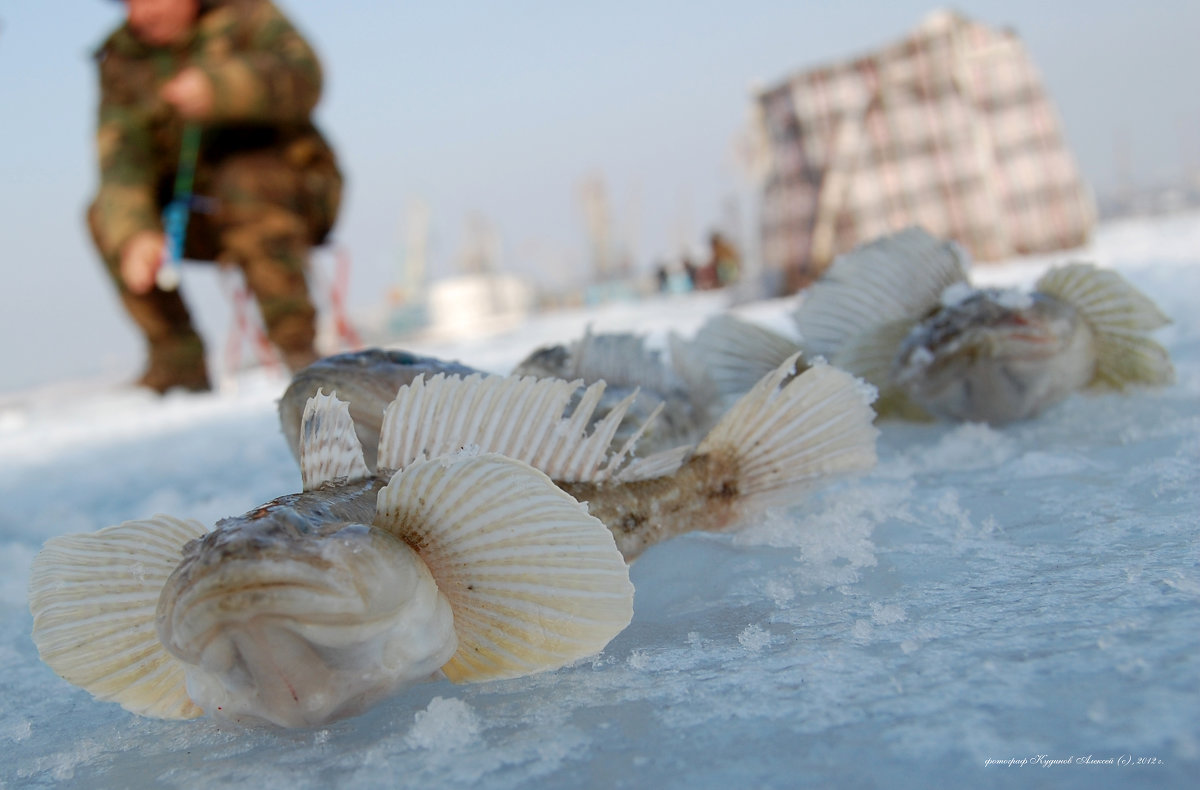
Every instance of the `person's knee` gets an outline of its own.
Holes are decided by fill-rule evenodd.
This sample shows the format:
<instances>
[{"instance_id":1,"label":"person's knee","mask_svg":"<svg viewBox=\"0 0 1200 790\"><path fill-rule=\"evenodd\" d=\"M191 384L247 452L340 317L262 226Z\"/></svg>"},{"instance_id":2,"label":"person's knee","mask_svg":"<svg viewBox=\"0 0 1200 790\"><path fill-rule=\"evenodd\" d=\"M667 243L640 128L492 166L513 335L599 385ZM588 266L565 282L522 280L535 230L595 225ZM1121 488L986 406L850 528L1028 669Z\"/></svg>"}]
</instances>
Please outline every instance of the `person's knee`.
<instances>
[{"instance_id":1,"label":"person's knee","mask_svg":"<svg viewBox=\"0 0 1200 790\"><path fill-rule=\"evenodd\" d=\"M99 207L97 202L93 201L88 207L86 213L86 222L92 242L110 278L117 284L119 288L123 288L123 282L119 274L120 260L119 252L106 243L101 227L99 217Z\"/></svg>"},{"instance_id":2,"label":"person's knee","mask_svg":"<svg viewBox=\"0 0 1200 790\"><path fill-rule=\"evenodd\" d=\"M293 212L275 205L263 204L255 205L244 204L228 207L221 215L221 260L245 266L252 262L272 261L285 270L302 276L310 249L304 221Z\"/></svg>"},{"instance_id":3,"label":"person's knee","mask_svg":"<svg viewBox=\"0 0 1200 790\"><path fill-rule=\"evenodd\" d=\"M215 199L221 224L227 226L244 226L265 223L279 223L281 217L287 216L289 225L287 232L293 234L307 246L313 246L322 242L333 226L340 208L341 196L341 176L332 162L303 165L289 163L280 152L261 151L231 157L220 164L212 177L211 191Z\"/></svg>"},{"instance_id":4,"label":"person's knee","mask_svg":"<svg viewBox=\"0 0 1200 790\"><path fill-rule=\"evenodd\" d=\"M256 257L242 265L247 285L256 298L269 338L283 350L303 349L311 347L315 333L316 310L311 299L302 264L287 254L276 257Z\"/></svg>"}]
</instances>

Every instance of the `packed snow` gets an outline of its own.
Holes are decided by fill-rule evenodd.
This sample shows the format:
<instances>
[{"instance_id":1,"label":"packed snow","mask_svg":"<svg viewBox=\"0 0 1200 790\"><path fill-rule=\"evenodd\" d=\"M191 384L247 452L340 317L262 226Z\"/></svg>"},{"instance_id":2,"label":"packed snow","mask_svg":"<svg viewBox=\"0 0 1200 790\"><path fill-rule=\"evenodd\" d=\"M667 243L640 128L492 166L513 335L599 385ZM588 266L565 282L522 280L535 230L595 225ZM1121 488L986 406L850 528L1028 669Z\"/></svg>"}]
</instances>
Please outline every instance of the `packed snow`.
<instances>
[{"instance_id":1,"label":"packed snow","mask_svg":"<svg viewBox=\"0 0 1200 790\"><path fill-rule=\"evenodd\" d=\"M61 681L36 655L26 597L30 561L45 539L161 512L211 522L298 489L300 477L278 428L274 405L286 382L268 373L247 374L221 394L156 397L116 386L76 382L0 401L0 737L2 786L319 788L324 787L550 788L689 787L1190 787L1200 772L1200 241L1200 215L1106 225L1086 252L974 268L976 284L1028 287L1048 264L1083 257L1117 269L1167 311L1174 323L1155 335L1172 353L1178 381L1167 389L1073 396L1038 419L998 429L976 424L882 422L877 469L822 489L801 507L771 511L737 535L691 535L654 547L633 565L636 617L600 655L561 670L518 680L457 687L445 681L421 684L354 719L310 731L243 730L211 721L167 722L138 718ZM539 343L581 335L584 328L641 330L657 343L669 328L691 334L706 316L727 306L728 294L710 293L546 315L499 337L410 348L503 372ZM787 299L737 305L742 316L787 330Z\"/></svg>"}]
</instances>

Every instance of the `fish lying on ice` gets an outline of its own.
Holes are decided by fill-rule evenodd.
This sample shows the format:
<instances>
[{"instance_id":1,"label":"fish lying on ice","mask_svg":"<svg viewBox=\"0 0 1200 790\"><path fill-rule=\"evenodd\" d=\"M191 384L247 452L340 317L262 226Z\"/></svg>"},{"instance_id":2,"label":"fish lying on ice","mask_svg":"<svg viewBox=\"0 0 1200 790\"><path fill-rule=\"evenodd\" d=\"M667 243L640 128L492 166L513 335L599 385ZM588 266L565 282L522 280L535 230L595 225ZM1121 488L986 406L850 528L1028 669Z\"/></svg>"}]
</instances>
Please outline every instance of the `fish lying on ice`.
<instances>
[{"instance_id":1,"label":"fish lying on ice","mask_svg":"<svg viewBox=\"0 0 1200 790\"><path fill-rule=\"evenodd\" d=\"M1037 281L1032 292L970 286L967 276L968 255L956 244L936 239L917 227L866 244L837 259L825 276L811 287L793 314L802 339L777 345L776 356L803 348L808 357L820 356L874 384L881 392L876 407L881 416L934 417L999 424L1033 417L1080 389L1168 384L1174 376L1168 353L1147 334L1170 321L1151 301L1114 272L1079 262L1051 269ZM757 327L746 331L768 332Z\"/></svg>"},{"instance_id":2,"label":"fish lying on ice","mask_svg":"<svg viewBox=\"0 0 1200 790\"><path fill-rule=\"evenodd\" d=\"M597 421L635 392L614 435L614 444L621 447L634 433L639 435L637 451L644 455L698 442L732 402L718 402L703 370L694 367L681 370L663 360L659 351L648 348L644 338L631 333L593 333L589 329L580 340L538 348L517 364L510 375L581 381L575 400L582 396L584 386L604 380L607 387L592 413ZM278 404L281 423L294 456L299 449L299 419L307 400L319 390L334 391L350 403L351 414L370 469L375 467L374 448L378 441L383 412L399 388L422 374L427 378L439 373L461 376L487 373L461 364L394 350L373 348L326 357L296 373ZM789 355L783 353L767 368L755 371L754 379L740 383L739 396Z\"/></svg>"},{"instance_id":3,"label":"fish lying on ice","mask_svg":"<svg viewBox=\"0 0 1200 790\"><path fill-rule=\"evenodd\" d=\"M33 561L30 585L33 637L42 658L57 673L100 699L117 702L134 713L161 718L193 718L205 713L240 722L267 722L286 727L312 726L355 714L412 683L442 674L459 683L518 676L556 668L599 650L631 620L633 587L608 529L539 471L505 456L460 454L415 462L388 477L368 473L344 403L322 395L312 400L303 424L303 490L206 529L200 523L161 515L88 533L52 538Z\"/></svg>"},{"instance_id":4,"label":"fish lying on ice","mask_svg":"<svg viewBox=\"0 0 1200 790\"><path fill-rule=\"evenodd\" d=\"M476 374L419 376L400 388L380 419L378 465L383 475L422 457L434 457L464 448L501 454L531 464L589 507L613 532L627 561L654 543L688 531L726 529L743 522L769 504L798 502L814 483L830 476L869 468L875 461L870 389L850 375L828 366L818 366L797 375L795 357L786 359L745 394L698 443L646 455L633 454L652 418L621 443L615 439L637 394L632 392L600 414L608 384L602 380L584 388L579 380Z\"/></svg>"},{"instance_id":5,"label":"fish lying on ice","mask_svg":"<svg viewBox=\"0 0 1200 790\"><path fill-rule=\"evenodd\" d=\"M303 727L354 714L408 684L440 671L455 682L511 677L554 668L599 650L630 621L632 591L624 563L648 546L689 530L730 528L768 504L794 502L824 477L865 469L875 462L873 415L861 384L843 372L821 366L797 376L789 359L730 411L699 446L639 459L609 449L624 408L620 404L585 433L605 385L590 386L571 413L563 414L577 384L554 379L437 375L402 386L383 419L376 474L367 469L347 405L318 393L306 411L300 431L303 490L206 530L200 524L164 516L51 540L34 560L30 588L35 640L43 660L67 680L139 714L184 719L205 713Z\"/></svg>"}]
</instances>

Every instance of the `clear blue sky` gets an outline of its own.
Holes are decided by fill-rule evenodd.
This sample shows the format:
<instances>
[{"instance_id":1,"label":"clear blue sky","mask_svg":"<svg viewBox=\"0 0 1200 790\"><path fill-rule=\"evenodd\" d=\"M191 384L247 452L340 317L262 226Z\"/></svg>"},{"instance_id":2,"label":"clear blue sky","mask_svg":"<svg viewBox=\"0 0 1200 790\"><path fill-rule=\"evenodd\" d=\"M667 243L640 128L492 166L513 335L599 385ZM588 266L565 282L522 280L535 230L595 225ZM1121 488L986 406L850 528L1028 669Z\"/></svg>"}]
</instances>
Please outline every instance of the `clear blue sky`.
<instances>
[{"instance_id":1,"label":"clear blue sky","mask_svg":"<svg viewBox=\"0 0 1200 790\"><path fill-rule=\"evenodd\" d=\"M859 53L902 36L936 6L923 2L668 1L548 2L412 2L283 0L280 4L314 44L326 64L327 85L318 120L340 151L349 188L337 234L356 262L351 303L376 304L394 278L405 205L420 198L432 208L434 271L449 271L469 216L482 215L499 231L506 265L531 273L581 266L587 252L577 186L588 174L604 175L617 227L633 237L636 262L642 266L697 241L722 219L725 200L745 190L731 153L733 140L745 123L750 86L776 81L794 70ZM96 78L88 53L119 20L124 6L105 0L0 0L0 248L6 277L0 291L1 392L51 379L140 364L140 342L116 304L86 237L81 215L96 182L91 150ZM1169 179L1183 166L1200 164L1200 45L1200 3L1190 0L1117 1L976 0L955 6L975 20L1018 30L1044 76L1084 175L1101 192L1116 183L1114 147L1125 139L1133 175L1147 181Z\"/></svg>"}]
</instances>

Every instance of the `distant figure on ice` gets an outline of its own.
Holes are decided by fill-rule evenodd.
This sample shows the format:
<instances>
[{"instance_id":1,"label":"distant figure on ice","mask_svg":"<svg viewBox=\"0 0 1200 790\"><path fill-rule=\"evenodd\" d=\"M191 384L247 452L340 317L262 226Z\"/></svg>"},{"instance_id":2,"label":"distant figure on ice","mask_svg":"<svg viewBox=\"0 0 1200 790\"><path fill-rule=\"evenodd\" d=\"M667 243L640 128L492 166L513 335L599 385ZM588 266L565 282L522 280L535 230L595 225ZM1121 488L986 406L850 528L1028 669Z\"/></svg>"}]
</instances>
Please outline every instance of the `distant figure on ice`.
<instances>
[{"instance_id":1,"label":"distant figure on ice","mask_svg":"<svg viewBox=\"0 0 1200 790\"><path fill-rule=\"evenodd\" d=\"M735 245L719 231L713 231L709 237L710 259L708 264L714 272L719 286L728 286L737 280L740 268L740 255Z\"/></svg>"},{"instance_id":2,"label":"distant figure on ice","mask_svg":"<svg viewBox=\"0 0 1200 790\"><path fill-rule=\"evenodd\" d=\"M149 361L138 384L162 393L173 387L197 391L210 388L202 343L179 292L158 277L173 236L179 257L239 266L258 303L268 335L290 369L297 370L313 361L316 312L309 295L305 270L310 248L322 242L336 221L343 181L332 150L310 119L322 86L321 66L308 43L268 0L125 0L127 20L107 37L95 54L100 76L100 101L97 134L100 186L87 214L90 232L128 313L147 338ZM163 222L167 206L182 207L184 235Z\"/></svg>"},{"instance_id":3,"label":"distant figure on ice","mask_svg":"<svg viewBox=\"0 0 1200 790\"><path fill-rule=\"evenodd\" d=\"M709 252L707 260L699 266L690 265L690 261L685 256L685 263L695 290L710 290L727 286L736 281L740 264L740 255L731 242L720 231L713 231L709 236Z\"/></svg>"}]
</instances>

